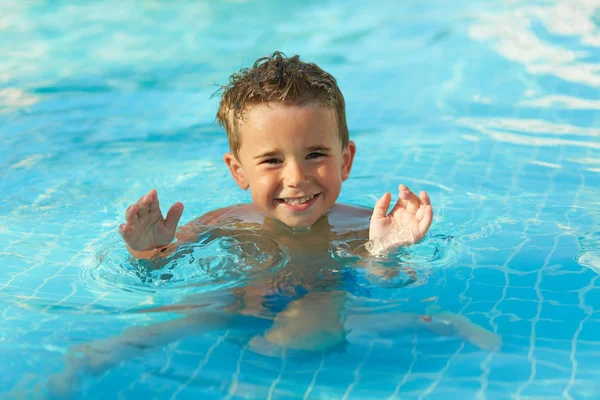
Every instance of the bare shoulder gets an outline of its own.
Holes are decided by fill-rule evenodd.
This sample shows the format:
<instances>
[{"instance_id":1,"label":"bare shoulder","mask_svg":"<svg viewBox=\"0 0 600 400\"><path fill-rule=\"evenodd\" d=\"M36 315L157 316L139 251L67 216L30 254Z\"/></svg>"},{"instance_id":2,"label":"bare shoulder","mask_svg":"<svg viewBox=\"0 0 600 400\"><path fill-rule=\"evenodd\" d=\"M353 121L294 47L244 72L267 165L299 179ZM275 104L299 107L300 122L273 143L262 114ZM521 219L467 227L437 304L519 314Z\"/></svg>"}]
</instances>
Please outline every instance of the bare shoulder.
<instances>
[{"instance_id":1,"label":"bare shoulder","mask_svg":"<svg viewBox=\"0 0 600 400\"><path fill-rule=\"evenodd\" d=\"M338 214L353 217L365 218L370 218L372 214L373 210L369 208L362 207L344 204L336 203L329 212L331 213Z\"/></svg>"},{"instance_id":2,"label":"bare shoulder","mask_svg":"<svg viewBox=\"0 0 600 400\"><path fill-rule=\"evenodd\" d=\"M329 211L328 216L329 223L335 231L342 233L352 231L358 231L368 229L372 212L372 210L367 208L336 203Z\"/></svg>"},{"instance_id":3,"label":"bare shoulder","mask_svg":"<svg viewBox=\"0 0 600 400\"><path fill-rule=\"evenodd\" d=\"M186 227L213 226L219 226L231 224L235 225L252 224L262 224L264 219L264 215L258 211L252 203L247 204L242 204L226 207L208 212L187 224L182 229Z\"/></svg>"}]
</instances>

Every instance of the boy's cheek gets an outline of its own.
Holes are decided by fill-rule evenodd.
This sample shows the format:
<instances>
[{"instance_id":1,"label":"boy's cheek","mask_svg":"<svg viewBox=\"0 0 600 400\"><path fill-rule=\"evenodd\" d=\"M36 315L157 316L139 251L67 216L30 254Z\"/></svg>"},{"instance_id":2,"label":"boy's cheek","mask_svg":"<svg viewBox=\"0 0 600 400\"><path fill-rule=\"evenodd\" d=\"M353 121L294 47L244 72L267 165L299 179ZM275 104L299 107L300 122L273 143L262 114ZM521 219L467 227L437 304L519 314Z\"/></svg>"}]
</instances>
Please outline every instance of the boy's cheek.
<instances>
[{"instance_id":1,"label":"boy's cheek","mask_svg":"<svg viewBox=\"0 0 600 400\"><path fill-rule=\"evenodd\" d=\"M260 174L258 180L257 178L257 182L262 188L266 188L270 186L271 177L267 174Z\"/></svg>"}]
</instances>

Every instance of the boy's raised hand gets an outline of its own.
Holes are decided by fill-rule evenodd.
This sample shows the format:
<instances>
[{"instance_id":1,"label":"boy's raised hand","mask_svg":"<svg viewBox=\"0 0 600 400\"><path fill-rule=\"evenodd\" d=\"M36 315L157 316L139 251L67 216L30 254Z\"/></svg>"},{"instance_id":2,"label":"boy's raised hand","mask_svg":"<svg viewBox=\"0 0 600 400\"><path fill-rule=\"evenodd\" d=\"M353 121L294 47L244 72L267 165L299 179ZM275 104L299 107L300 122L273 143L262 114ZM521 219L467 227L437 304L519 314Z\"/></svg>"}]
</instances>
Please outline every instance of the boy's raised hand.
<instances>
[{"instance_id":1,"label":"boy's raised hand","mask_svg":"<svg viewBox=\"0 0 600 400\"><path fill-rule=\"evenodd\" d=\"M171 243L175 235L176 228L183 211L183 204L179 202L175 203L168 212L165 220L160 210L156 189L151 189L149 193L139 199L137 203L128 207L125 213L126 223L119 226L119 232L129 248L136 251L150 250Z\"/></svg>"},{"instance_id":2,"label":"boy's raised hand","mask_svg":"<svg viewBox=\"0 0 600 400\"><path fill-rule=\"evenodd\" d=\"M374 250L370 252L377 255L390 248L405 245L417 243L422 240L431 225L433 214L432 208L429 197L426 192L421 191L419 197L407 187L401 184L399 187L399 199L389 214L387 213L392 197L390 193L385 193L377 202L374 208L370 224L369 239L377 243Z\"/></svg>"}]
</instances>

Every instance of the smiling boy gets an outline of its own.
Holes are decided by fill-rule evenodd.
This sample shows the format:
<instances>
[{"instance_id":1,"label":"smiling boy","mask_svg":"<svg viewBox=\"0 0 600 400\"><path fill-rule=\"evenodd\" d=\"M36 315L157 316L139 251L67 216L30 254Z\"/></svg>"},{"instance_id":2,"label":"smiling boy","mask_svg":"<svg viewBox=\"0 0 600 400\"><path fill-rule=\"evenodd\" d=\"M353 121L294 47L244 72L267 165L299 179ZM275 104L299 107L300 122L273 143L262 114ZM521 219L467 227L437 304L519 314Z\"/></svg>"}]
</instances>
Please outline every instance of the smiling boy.
<instances>
[{"instance_id":1,"label":"smiling boy","mask_svg":"<svg viewBox=\"0 0 600 400\"><path fill-rule=\"evenodd\" d=\"M241 299L235 311L241 315L265 315L265 297L282 293L281 282L295 282L292 289L285 289L289 302L281 312L273 314L274 324L263 336L270 342L284 347L310 350L323 349L343 341L344 331L340 315L343 293L340 289L339 265L335 265L329 252L331 243L337 240L358 239L359 244L353 250L364 255L380 255L395 247L417 243L428 232L433 214L428 195L422 191L418 197L404 185L399 185L399 200L388 214L392 195L385 193L372 210L336 203L344 181L349 177L357 147L349 138L345 114L345 102L334 78L315 64L300 61L298 56L288 58L276 51L272 56L258 59L253 67L232 75L229 85L224 87L217 118L228 135L230 151L224 155L224 161L238 186L244 190L250 190L252 203L232 206L210 212L176 231L177 225L183 211L183 204L175 202L164 219L160 210L156 190L152 190L126 210L126 223L119 226L119 231L132 255L140 259L164 257L174 252L182 243L198 241L198 236L210 230L213 234L226 236L250 231L276 242L291 256L283 271L274 271L270 279L250 282L235 291ZM278 250L262 248L263 253Z\"/></svg>"},{"instance_id":2,"label":"smiling boy","mask_svg":"<svg viewBox=\"0 0 600 400\"><path fill-rule=\"evenodd\" d=\"M318 105L305 105L269 103L251 105L245 115L245 121L238 123L237 130L240 146L224 156L225 162L239 187L245 190L250 189L254 206L259 212L292 228L310 228L320 218L332 209L341 190L342 182L348 178L356 149L353 141L344 143L337 132L336 115L334 110Z\"/></svg>"},{"instance_id":3,"label":"smiling boy","mask_svg":"<svg viewBox=\"0 0 600 400\"><path fill-rule=\"evenodd\" d=\"M344 99L333 77L314 64L300 61L298 56L288 58L276 51L272 56L258 59L253 67L234 74L223 92L217 119L228 135L230 150L223 158L238 187L251 192L252 202L212 211L176 230L183 211L183 203L175 203L164 218L159 206L157 192L153 189L125 211L126 222L118 227L130 253L137 258L155 260L176 254L179 245L223 237L235 238L238 253L243 254L247 241L262 254L275 254L285 248L287 256L285 266L269 271L258 279L250 279L229 292L201 294L182 303L155 308L144 312L180 312L184 317L150 325L127 328L121 335L72 347L68 353L64 371L49 380L50 391L64 394L76 389L82 372L98 374L127 359L136 357L151 348L214 329L254 329L258 319L273 325L265 331L263 326L248 344L252 351L279 356L284 349L324 351L348 340L347 331L353 338L391 332L421 324L441 334L459 334L481 348L494 350L500 343L498 336L473 324L465 317L442 311L431 312L426 318L415 314L392 313L388 316L364 314L341 316L346 292L353 289L344 274L347 264L331 257L331 244L335 241L353 242L353 252L365 257L378 256L398 246L415 244L423 238L431 225L433 213L427 193L416 194L400 184L398 201L388 214L392 194L386 193L377 201L373 210L336 203L344 181L349 177L356 150L356 144L349 140ZM368 261L351 264L371 268L373 264ZM253 255L249 253L243 263L251 262ZM383 271L375 266L374 273Z\"/></svg>"},{"instance_id":4,"label":"smiling boy","mask_svg":"<svg viewBox=\"0 0 600 400\"><path fill-rule=\"evenodd\" d=\"M224 160L238 186L244 190L250 190L253 203L233 206L210 212L180 229L176 237L176 228L183 211L183 203L175 203L164 219L160 210L156 191L152 190L126 211L126 222L118 228L132 255L138 258L150 258L156 253L167 253L177 248L178 243L172 243L174 236L181 242L191 240L208 226L214 226L235 221L241 228L255 223L267 231L273 231L273 222L279 222L278 233L310 231L313 238L320 233L318 222L326 218L338 234L361 231L371 255L378 255L394 247L417 243L424 237L431 224L433 213L427 193L422 191L418 197L404 185L399 185L399 200L388 215L392 195L385 193L375 205L374 210L336 204L343 183L349 176L357 147L349 138L345 114L345 102L334 78L316 65L300 61L298 56L287 58L279 51L270 56L259 59L251 69L244 69L231 77L230 84L224 87L217 119L224 127L229 139L230 151L224 155ZM364 217L370 218L369 230L364 223ZM325 237L328 244L332 237Z\"/></svg>"}]
</instances>

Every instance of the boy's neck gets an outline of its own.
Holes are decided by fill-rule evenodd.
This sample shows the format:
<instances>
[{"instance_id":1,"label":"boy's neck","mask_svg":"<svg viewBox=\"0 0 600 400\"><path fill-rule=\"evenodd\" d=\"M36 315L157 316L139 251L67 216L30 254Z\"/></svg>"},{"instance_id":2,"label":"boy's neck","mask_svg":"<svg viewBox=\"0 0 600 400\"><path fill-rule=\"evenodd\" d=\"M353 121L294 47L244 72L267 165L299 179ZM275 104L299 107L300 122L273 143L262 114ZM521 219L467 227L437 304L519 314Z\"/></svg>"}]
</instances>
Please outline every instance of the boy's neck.
<instances>
[{"instance_id":1,"label":"boy's neck","mask_svg":"<svg viewBox=\"0 0 600 400\"><path fill-rule=\"evenodd\" d=\"M325 213L313 224L304 228L293 228L278 220L270 217L265 216L263 224L263 228L268 231L288 236L294 236L301 237L305 235L314 235L318 232L330 232L333 228L329 222L327 213Z\"/></svg>"}]
</instances>

